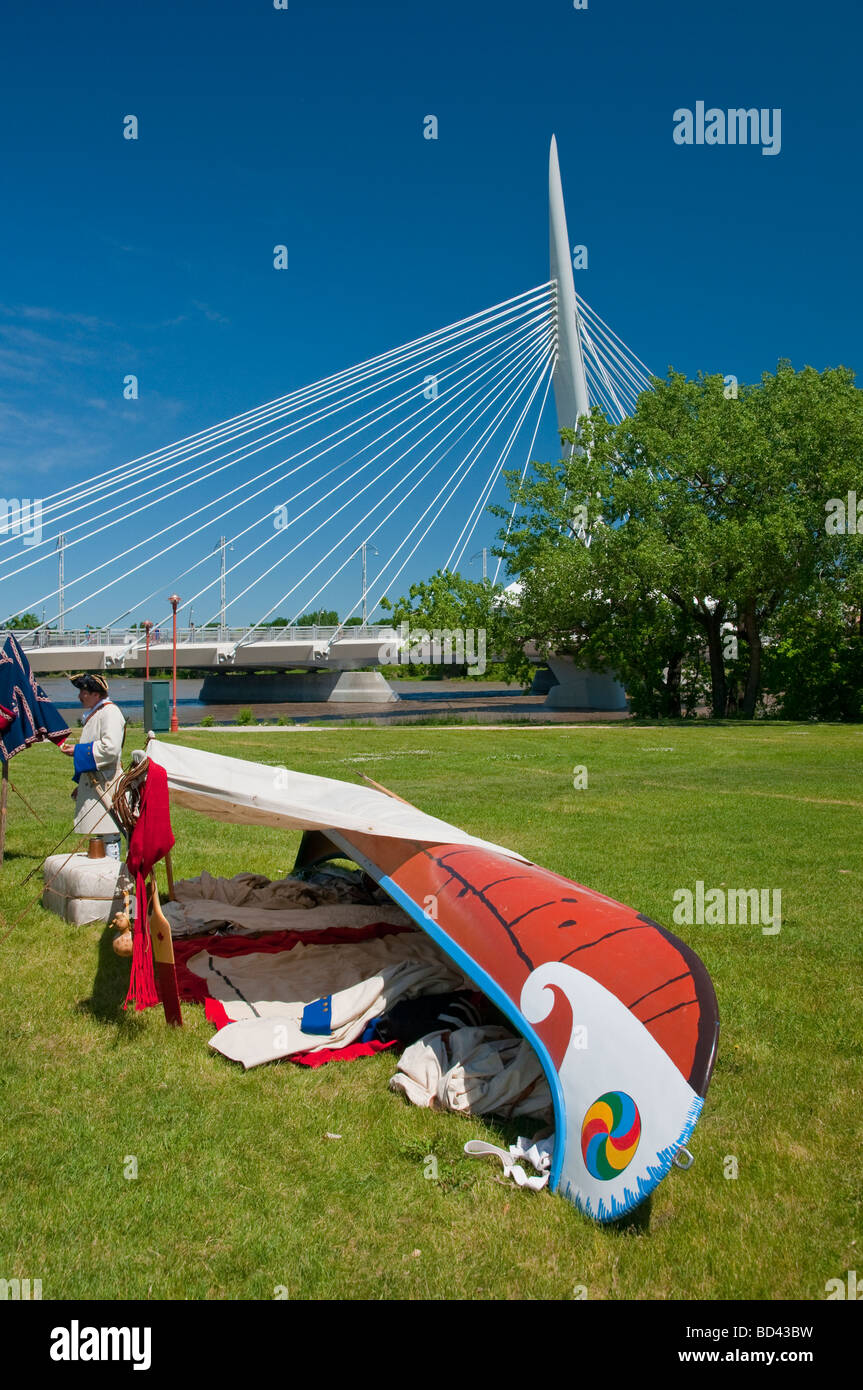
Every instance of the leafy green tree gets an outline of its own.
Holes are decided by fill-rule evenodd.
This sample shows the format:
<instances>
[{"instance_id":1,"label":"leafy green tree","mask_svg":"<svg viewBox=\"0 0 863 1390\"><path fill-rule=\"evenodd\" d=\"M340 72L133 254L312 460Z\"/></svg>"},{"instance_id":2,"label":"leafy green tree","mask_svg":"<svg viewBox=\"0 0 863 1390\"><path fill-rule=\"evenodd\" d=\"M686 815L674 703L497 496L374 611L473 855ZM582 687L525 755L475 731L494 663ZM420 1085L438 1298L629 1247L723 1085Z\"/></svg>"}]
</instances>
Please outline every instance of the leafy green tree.
<instances>
[{"instance_id":1,"label":"leafy green tree","mask_svg":"<svg viewBox=\"0 0 863 1390\"><path fill-rule=\"evenodd\" d=\"M615 668L641 702L643 712L674 712L697 697L701 666L706 656L713 714L719 718L734 708L751 718L764 686L764 643L778 640L780 615L795 611L818 586L847 604L851 577L858 572L859 536L826 534L827 502L853 490L863 455L863 399L847 369L796 371L781 362L776 374L728 399L721 376L688 379L675 372L640 397L635 414L614 429L597 410L564 440L576 450L559 465L537 465L522 489L510 474L510 486L524 510L507 543L508 562L523 578L519 634L571 652L586 664Z\"/></svg>"},{"instance_id":2,"label":"leafy green tree","mask_svg":"<svg viewBox=\"0 0 863 1390\"><path fill-rule=\"evenodd\" d=\"M314 610L304 615L297 620L296 626L337 626L339 622L338 613L334 610L328 610L321 609Z\"/></svg>"},{"instance_id":3,"label":"leafy green tree","mask_svg":"<svg viewBox=\"0 0 863 1390\"><path fill-rule=\"evenodd\" d=\"M694 622L676 608L657 586L655 543L607 523L616 515L613 498L622 473L616 457L614 429L599 411L581 424L577 451L555 464L536 463L522 485L515 471L506 477L519 508L513 527L501 532L502 546L495 552L506 556L510 569L520 574L521 592L509 615L510 658L517 662L526 646L573 657L581 666L613 670L626 684L635 711L647 715L676 715L697 702L701 688L699 655ZM492 512L508 522L512 507L492 506ZM564 441L573 445L576 437L567 431Z\"/></svg>"},{"instance_id":4,"label":"leafy green tree","mask_svg":"<svg viewBox=\"0 0 863 1390\"><path fill-rule=\"evenodd\" d=\"M773 632L765 647L765 688L774 694L776 712L785 718L797 720L807 719L863 721L863 603L853 598L855 587L852 579L843 594L821 584L801 602L779 613Z\"/></svg>"},{"instance_id":5,"label":"leafy green tree","mask_svg":"<svg viewBox=\"0 0 863 1390\"><path fill-rule=\"evenodd\" d=\"M450 570L438 570L430 579L411 585L408 594L392 602L384 596L379 605L396 627L406 621L414 631L461 631L485 632L486 651L490 660L505 649L508 614L502 586L486 581L474 581ZM441 674L463 674L467 668L467 662L457 667L441 665L433 669Z\"/></svg>"},{"instance_id":6,"label":"leafy green tree","mask_svg":"<svg viewBox=\"0 0 863 1390\"><path fill-rule=\"evenodd\" d=\"M20 631L32 630L40 626L38 617L34 614L29 612L9 619L1 626L9 630Z\"/></svg>"},{"instance_id":7,"label":"leafy green tree","mask_svg":"<svg viewBox=\"0 0 863 1390\"><path fill-rule=\"evenodd\" d=\"M315 610L300 617L292 624L289 619L281 616L267 621L266 626L280 628L291 626L338 626L338 613L334 610L321 610Z\"/></svg>"}]
</instances>

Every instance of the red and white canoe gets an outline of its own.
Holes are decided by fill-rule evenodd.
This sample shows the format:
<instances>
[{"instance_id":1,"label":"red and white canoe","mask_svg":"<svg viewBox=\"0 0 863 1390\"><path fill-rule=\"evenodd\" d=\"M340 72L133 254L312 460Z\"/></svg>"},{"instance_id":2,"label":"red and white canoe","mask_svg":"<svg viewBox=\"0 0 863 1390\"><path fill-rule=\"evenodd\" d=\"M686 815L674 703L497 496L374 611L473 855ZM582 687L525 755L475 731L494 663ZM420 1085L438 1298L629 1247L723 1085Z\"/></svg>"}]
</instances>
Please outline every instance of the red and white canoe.
<instances>
[{"instance_id":1,"label":"red and white canoe","mask_svg":"<svg viewBox=\"0 0 863 1390\"><path fill-rule=\"evenodd\" d=\"M555 1107L555 1142L549 1185L599 1221L615 1220L635 1208L665 1176L692 1134L703 1104L715 1058L719 1024L716 997L704 964L684 942L635 910L525 860L514 851L476 838L379 790L150 740L146 753L166 771L171 803L228 822L288 827L304 830L296 869L337 857L354 860L422 928L531 1043L546 1073Z\"/></svg>"}]
</instances>

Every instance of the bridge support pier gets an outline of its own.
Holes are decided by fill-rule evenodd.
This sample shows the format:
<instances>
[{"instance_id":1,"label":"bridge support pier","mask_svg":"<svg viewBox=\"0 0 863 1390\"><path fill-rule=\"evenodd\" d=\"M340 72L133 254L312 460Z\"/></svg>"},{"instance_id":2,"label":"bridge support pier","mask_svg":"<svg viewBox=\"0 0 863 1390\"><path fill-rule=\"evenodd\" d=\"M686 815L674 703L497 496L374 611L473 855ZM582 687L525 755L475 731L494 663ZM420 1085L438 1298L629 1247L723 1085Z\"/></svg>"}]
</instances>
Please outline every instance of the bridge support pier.
<instances>
[{"instance_id":1,"label":"bridge support pier","mask_svg":"<svg viewBox=\"0 0 863 1390\"><path fill-rule=\"evenodd\" d=\"M529 694L534 695L547 695L558 682L548 665L536 666Z\"/></svg>"},{"instance_id":2,"label":"bridge support pier","mask_svg":"<svg viewBox=\"0 0 863 1390\"><path fill-rule=\"evenodd\" d=\"M545 702L545 708L587 710L614 712L626 711L627 704L624 687L611 672L596 672L582 668L577 668L571 658L553 654L548 656L548 665L558 683L549 690Z\"/></svg>"},{"instance_id":3,"label":"bridge support pier","mask_svg":"<svg viewBox=\"0 0 863 1390\"><path fill-rule=\"evenodd\" d=\"M395 702L399 698L379 671L355 671L322 670L318 671L255 674L251 672L210 672L205 677L199 698L202 703L314 703L318 702L375 704Z\"/></svg>"}]
</instances>

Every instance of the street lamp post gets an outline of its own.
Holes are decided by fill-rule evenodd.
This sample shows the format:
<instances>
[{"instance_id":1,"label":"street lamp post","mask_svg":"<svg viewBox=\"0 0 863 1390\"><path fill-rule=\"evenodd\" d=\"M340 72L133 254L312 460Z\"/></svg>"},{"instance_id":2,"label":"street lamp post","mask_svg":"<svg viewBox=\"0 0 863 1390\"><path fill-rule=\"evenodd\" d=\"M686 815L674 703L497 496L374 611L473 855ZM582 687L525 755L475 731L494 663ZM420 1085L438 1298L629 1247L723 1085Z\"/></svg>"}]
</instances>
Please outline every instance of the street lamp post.
<instances>
[{"instance_id":1,"label":"street lamp post","mask_svg":"<svg viewBox=\"0 0 863 1390\"><path fill-rule=\"evenodd\" d=\"M146 674L145 679L149 680L150 676L150 643L151 631L154 624L150 621L144 621L143 625L146 633Z\"/></svg>"},{"instance_id":2,"label":"street lamp post","mask_svg":"<svg viewBox=\"0 0 863 1390\"><path fill-rule=\"evenodd\" d=\"M64 569L64 555L66 540L65 533L60 533L57 538L56 549L59 553L58 557L59 573L59 587L58 592L59 596L58 613L58 632L65 633L65 592Z\"/></svg>"},{"instance_id":3,"label":"street lamp post","mask_svg":"<svg viewBox=\"0 0 863 1390\"><path fill-rule=\"evenodd\" d=\"M177 693L176 689L177 675L177 607L180 601L179 596L171 595L168 599L172 606L173 622L173 676L172 709L170 728L171 733L177 733L179 729L177 711Z\"/></svg>"}]
</instances>

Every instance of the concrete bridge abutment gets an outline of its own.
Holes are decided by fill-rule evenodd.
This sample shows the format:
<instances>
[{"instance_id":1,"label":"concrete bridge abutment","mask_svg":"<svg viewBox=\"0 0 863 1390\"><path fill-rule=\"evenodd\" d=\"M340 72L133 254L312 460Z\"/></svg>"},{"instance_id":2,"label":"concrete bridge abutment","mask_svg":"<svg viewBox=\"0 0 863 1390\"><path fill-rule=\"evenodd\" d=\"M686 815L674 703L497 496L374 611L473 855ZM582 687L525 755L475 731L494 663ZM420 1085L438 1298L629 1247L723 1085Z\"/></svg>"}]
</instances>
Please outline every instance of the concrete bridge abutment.
<instances>
[{"instance_id":1,"label":"concrete bridge abutment","mask_svg":"<svg viewBox=\"0 0 863 1390\"><path fill-rule=\"evenodd\" d=\"M266 703L391 703L400 699L379 671L325 671L268 673L212 671L205 676L199 699L203 704Z\"/></svg>"}]
</instances>

